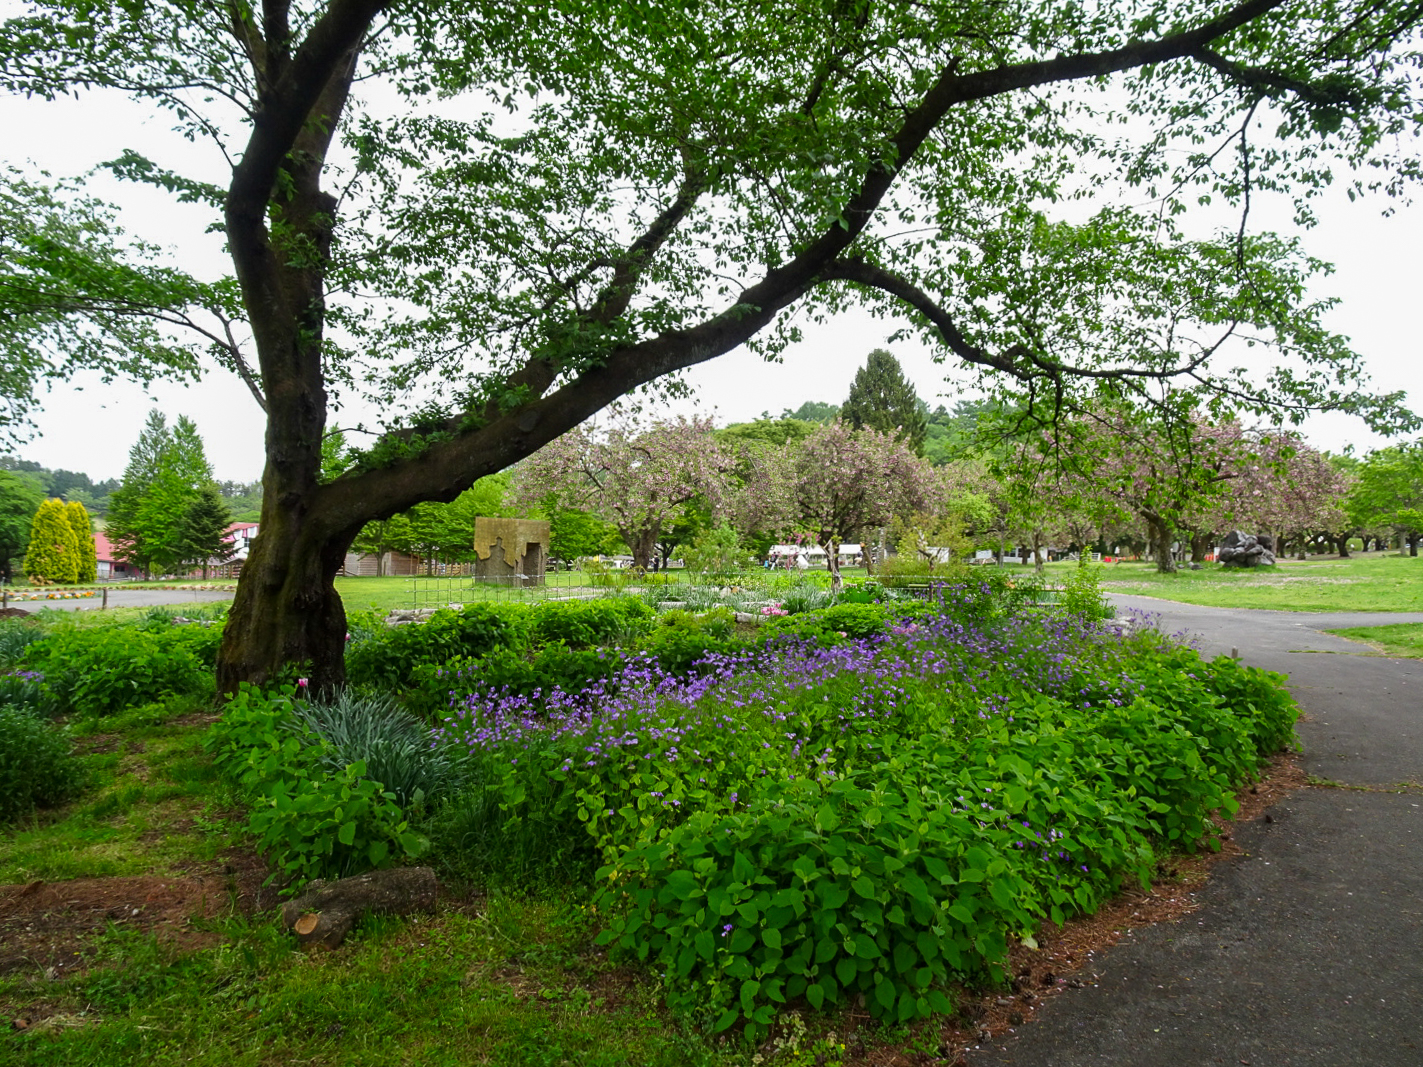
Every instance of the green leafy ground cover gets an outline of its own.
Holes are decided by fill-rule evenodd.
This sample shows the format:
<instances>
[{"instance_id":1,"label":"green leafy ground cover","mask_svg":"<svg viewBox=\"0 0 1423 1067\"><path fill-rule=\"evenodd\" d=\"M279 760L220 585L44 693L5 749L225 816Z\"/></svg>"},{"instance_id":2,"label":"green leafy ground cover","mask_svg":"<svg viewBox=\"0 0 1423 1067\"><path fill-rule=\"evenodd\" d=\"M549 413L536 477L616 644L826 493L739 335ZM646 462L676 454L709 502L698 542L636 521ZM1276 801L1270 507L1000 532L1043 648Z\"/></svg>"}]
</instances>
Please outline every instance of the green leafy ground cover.
<instances>
[{"instance_id":1,"label":"green leafy ground cover","mask_svg":"<svg viewBox=\"0 0 1423 1067\"><path fill-rule=\"evenodd\" d=\"M1372 552L1342 560L1335 557L1314 557L1305 561L1283 560L1275 568L1256 570L1230 570L1208 563L1202 571L1183 570L1167 575L1157 573L1151 564L1131 562L1106 566L1101 588L1106 592L1148 596L1207 606L1252 608L1295 611L1423 611L1423 559ZM1054 577L1074 565L1058 564L1048 567L1048 575Z\"/></svg>"},{"instance_id":2,"label":"green leafy ground cover","mask_svg":"<svg viewBox=\"0 0 1423 1067\"><path fill-rule=\"evenodd\" d=\"M448 898L434 918L372 922L333 956L297 955L269 912L208 923L212 946L188 950L118 929L86 942L87 970L54 982L22 969L0 977L0 1012L60 1020L40 1031L0 1037L16 1063L467 1062L473 1048L489 1063L744 1063L755 1051L737 1035L777 1030L776 1063L838 1063L846 1015L863 1004L879 1021L870 1039L911 1041L918 1018L954 1011L959 983L998 983L1007 944L1096 905L1126 880L1148 879L1160 855L1210 841L1209 812L1232 809L1231 790L1289 738L1295 709L1276 678L1140 636L1123 641L1088 618L1025 609L1002 575L976 575L938 607L884 598L778 617L753 633L715 613L653 616L641 599L541 607L479 605L394 631L354 617L350 662L368 688L324 709L300 690L243 694L216 726L202 713L211 691L183 679L158 703L112 686L60 683L25 714L61 713L81 751L88 791L65 805L24 817L0 837L0 881L215 870L239 849L261 848L279 881L419 859L441 869ZM0 650L21 666L46 662L57 679L114 655L114 634L127 633L140 665L202 658L206 639L157 615L132 622L0 638Z\"/></svg>"}]
</instances>

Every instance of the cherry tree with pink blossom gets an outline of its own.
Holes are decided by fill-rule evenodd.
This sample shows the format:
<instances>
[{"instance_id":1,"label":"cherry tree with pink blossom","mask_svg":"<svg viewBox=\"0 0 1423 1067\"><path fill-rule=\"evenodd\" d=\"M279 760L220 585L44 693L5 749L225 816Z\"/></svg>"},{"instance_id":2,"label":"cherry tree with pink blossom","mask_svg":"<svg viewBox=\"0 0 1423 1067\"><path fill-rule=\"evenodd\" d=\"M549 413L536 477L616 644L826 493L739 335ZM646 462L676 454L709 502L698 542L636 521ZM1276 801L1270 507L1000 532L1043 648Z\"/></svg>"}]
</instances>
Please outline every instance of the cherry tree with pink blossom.
<instances>
[{"instance_id":1,"label":"cherry tree with pink blossom","mask_svg":"<svg viewBox=\"0 0 1423 1067\"><path fill-rule=\"evenodd\" d=\"M857 430L837 420L812 432L798 445L766 458L767 483L762 491L784 517L787 526L807 534L826 552L834 589L844 585L837 562L840 544L858 532L889 524L895 518L933 510L939 499L939 482L930 466L894 437L869 428Z\"/></svg>"},{"instance_id":2,"label":"cherry tree with pink blossom","mask_svg":"<svg viewBox=\"0 0 1423 1067\"><path fill-rule=\"evenodd\" d=\"M604 428L583 424L539 450L519 467L517 493L524 504L540 504L552 497L558 506L584 508L614 525L631 552L635 567L649 569L663 527L676 519L687 505L699 498L706 501L715 515L726 505L734 463L732 454L716 442L709 419L679 417L642 426L628 417L618 416Z\"/></svg>"}]
</instances>

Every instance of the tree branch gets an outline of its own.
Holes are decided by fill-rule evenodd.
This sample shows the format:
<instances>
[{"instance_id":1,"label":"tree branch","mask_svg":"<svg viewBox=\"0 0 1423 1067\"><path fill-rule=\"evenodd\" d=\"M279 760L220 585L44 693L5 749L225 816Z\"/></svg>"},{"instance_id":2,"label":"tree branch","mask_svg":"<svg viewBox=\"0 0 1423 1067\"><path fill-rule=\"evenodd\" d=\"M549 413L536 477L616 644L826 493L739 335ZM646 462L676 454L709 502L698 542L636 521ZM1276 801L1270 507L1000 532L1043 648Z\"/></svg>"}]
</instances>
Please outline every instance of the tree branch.
<instances>
[{"instance_id":1,"label":"tree branch","mask_svg":"<svg viewBox=\"0 0 1423 1067\"><path fill-rule=\"evenodd\" d=\"M1275 98L1288 93L1315 107L1340 107L1361 108L1367 104L1355 91L1342 84L1321 85L1288 77L1261 67L1252 67L1226 59L1211 49L1203 47L1192 52L1192 57L1223 74L1234 83L1252 90L1263 97Z\"/></svg>"},{"instance_id":2,"label":"tree branch","mask_svg":"<svg viewBox=\"0 0 1423 1067\"><path fill-rule=\"evenodd\" d=\"M953 107L1027 88L1089 78L1194 55L1212 41L1283 5L1287 0L1246 0L1192 29L1106 51L1076 54L960 74L956 62L947 66L887 143L882 162L873 163L837 218L783 266L768 270L761 280L745 288L734 303L703 323L615 350L598 366L546 397L536 387L545 375L550 383L557 372L532 361L507 381L532 387L536 398L511 413L500 413L481 427L432 445L425 453L397 466L340 478L321 489L332 523L357 528L375 509L389 515L423 499L450 500L478 476L495 472L524 457L637 386L722 355L745 342L815 286L836 276L870 285L889 281L902 297L910 296L902 280L870 275L867 267L851 268L838 259L863 232L901 171ZM967 344L956 329L951 331L976 363L1006 371L1030 384L1043 377L1071 375L1120 379L1128 375L1162 379L1189 371L1199 360L1165 371L1073 368L1015 349L993 357ZM253 188L262 175L275 175L276 163L255 161L243 189ZM347 0L339 9L378 12L378 0ZM1026 374L1015 358L1031 359L1042 373ZM925 294L914 297L946 320ZM335 4L318 28L324 27L338 8ZM860 270L855 280L840 272ZM327 29L323 41L338 31Z\"/></svg>"},{"instance_id":3,"label":"tree branch","mask_svg":"<svg viewBox=\"0 0 1423 1067\"><path fill-rule=\"evenodd\" d=\"M1168 379L1190 373L1199 367L1219 346L1219 341L1193 359L1172 367L1157 369L1130 367L1095 368L1072 365L1048 358L1022 345L1015 345L998 355L992 354L968 341L959 330L949 314L918 286L892 272L859 259L844 259L829 265L821 274L822 281L841 280L864 285L883 291L907 303L932 323L953 353L967 362L1004 373L1026 383L1034 379L1046 378L1056 384L1067 378L1128 379ZM1022 359L1031 364L1031 368L1022 366Z\"/></svg>"}]
</instances>

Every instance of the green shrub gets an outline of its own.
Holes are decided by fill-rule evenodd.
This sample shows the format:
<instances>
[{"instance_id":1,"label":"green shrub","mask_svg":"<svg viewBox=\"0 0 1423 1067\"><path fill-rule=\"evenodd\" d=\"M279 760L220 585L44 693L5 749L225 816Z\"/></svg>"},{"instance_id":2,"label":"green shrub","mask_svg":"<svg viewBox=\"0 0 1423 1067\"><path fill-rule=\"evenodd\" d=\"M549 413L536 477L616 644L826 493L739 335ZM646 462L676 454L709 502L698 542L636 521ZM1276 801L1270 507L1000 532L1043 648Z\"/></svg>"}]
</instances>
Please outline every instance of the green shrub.
<instances>
[{"instance_id":1,"label":"green shrub","mask_svg":"<svg viewBox=\"0 0 1423 1067\"><path fill-rule=\"evenodd\" d=\"M267 881L277 881L282 874L301 883L314 878L339 878L419 858L428 848L428 840L410 830L401 808L394 802L394 794L383 790L380 782L366 776L364 763L358 761L333 775L289 773L271 781L257 797L247 828L257 837L257 849L277 868Z\"/></svg>"},{"instance_id":2,"label":"green shrub","mask_svg":"<svg viewBox=\"0 0 1423 1067\"><path fill-rule=\"evenodd\" d=\"M77 559L75 581L81 583L91 583L97 580L97 551L92 521L84 505L77 501L71 501L66 504L65 511L66 517L74 533L78 555Z\"/></svg>"},{"instance_id":3,"label":"green shrub","mask_svg":"<svg viewBox=\"0 0 1423 1067\"><path fill-rule=\"evenodd\" d=\"M575 650L619 641L629 643L650 627L654 612L644 601L629 597L619 597L580 601L543 602L534 607L531 613L530 638L536 644L562 643Z\"/></svg>"},{"instance_id":4,"label":"green shrub","mask_svg":"<svg viewBox=\"0 0 1423 1067\"><path fill-rule=\"evenodd\" d=\"M85 781L82 765L72 754L69 740L54 727L19 707L0 704L0 825L8 824L38 808L49 807L69 799L80 791Z\"/></svg>"},{"instance_id":5,"label":"green shrub","mask_svg":"<svg viewBox=\"0 0 1423 1067\"><path fill-rule=\"evenodd\" d=\"M73 583L78 580L81 563L80 549L68 516L65 503L58 498L50 498L41 503L32 520L29 541L23 565L31 584Z\"/></svg>"},{"instance_id":6,"label":"green shrub","mask_svg":"<svg viewBox=\"0 0 1423 1067\"><path fill-rule=\"evenodd\" d=\"M747 568L749 561L749 554L736 530L723 521L714 528L703 531L683 553L688 573L696 575L698 580L723 585L735 582Z\"/></svg>"},{"instance_id":7,"label":"green shrub","mask_svg":"<svg viewBox=\"0 0 1423 1067\"><path fill-rule=\"evenodd\" d=\"M731 655L743 651L749 642L736 634L735 612L726 607L716 607L701 613L695 613L681 609L668 610L657 617L656 624L637 644L639 652L656 660L663 669L674 674L687 674L692 668L693 664L711 654Z\"/></svg>"},{"instance_id":8,"label":"green shrub","mask_svg":"<svg viewBox=\"0 0 1423 1067\"><path fill-rule=\"evenodd\" d=\"M214 668L222 639L223 627L218 624L206 624L196 623L173 625L165 635L172 648L187 648L202 665L210 670Z\"/></svg>"},{"instance_id":9,"label":"green shrub","mask_svg":"<svg viewBox=\"0 0 1423 1067\"><path fill-rule=\"evenodd\" d=\"M1134 693L1121 700L1122 676L1107 670L1072 681L1073 701L1027 689L997 696L995 713L971 714L978 701L960 704L933 679L901 678L884 689L898 711L856 742L843 731L826 732L851 691L866 681L851 674L781 701L776 718L836 767L860 769L842 776L801 773L739 723L729 732L767 764L738 784L728 811L725 780L710 786L711 762L634 771L625 788L606 765L590 787L578 791L581 819L596 833L607 865L597 873L599 911L608 923L602 940L666 973L672 1004L715 1007L719 1029L744 1019L755 1034L787 999L805 996L815 1008L861 995L872 1014L896 1022L947 1009L943 989L950 980L1002 979L1009 935L1030 940L1039 922L1090 910L1125 877L1148 880L1159 843L1188 851L1213 838L1212 811L1234 812L1233 784L1248 777L1293 719L1293 704L1274 677L1223 661L1206 669L1191 650L1138 648L1130 661ZM685 803L691 814L648 820L651 804ZM1244 717L1226 704L1250 701Z\"/></svg>"},{"instance_id":10,"label":"green shrub","mask_svg":"<svg viewBox=\"0 0 1423 1067\"><path fill-rule=\"evenodd\" d=\"M598 908L613 917L601 940L656 966L668 976L674 1006L716 1009L713 1028L723 1030L744 1017L752 1034L764 1033L781 1003L804 996L813 1008L850 1002L858 994L875 1017L902 1022L953 1009L944 987L954 978L990 972L1006 952L1006 934L1030 936L1038 921L1031 903L1037 896L993 841L976 826L977 818L938 793L904 794L892 786L868 789L843 779L824 787L812 781L770 782L741 813L701 812L657 841L633 848L618 864L598 871Z\"/></svg>"},{"instance_id":11,"label":"green shrub","mask_svg":"<svg viewBox=\"0 0 1423 1067\"><path fill-rule=\"evenodd\" d=\"M1287 676L1242 664L1238 660L1221 656L1206 664L1188 663L1184 669L1200 671L1201 682L1219 698L1220 707L1241 722L1261 757L1277 752L1295 742L1294 726L1298 716L1298 707L1286 687Z\"/></svg>"},{"instance_id":12,"label":"green shrub","mask_svg":"<svg viewBox=\"0 0 1423 1067\"><path fill-rule=\"evenodd\" d=\"M155 632L132 626L109 626L100 628L57 630L29 649L24 660L28 666L43 673L60 710L87 716L104 716L171 696L202 692L213 684L186 637L172 632Z\"/></svg>"},{"instance_id":13,"label":"green shrub","mask_svg":"<svg viewBox=\"0 0 1423 1067\"><path fill-rule=\"evenodd\" d=\"M671 627L658 627L639 644L639 651L657 661L663 669L673 674L688 674L695 664L712 654L731 655L743 650L745 643L734 636L722 636L713 631L680 629Z\"/></svg>"},{"instance_id":14,"label":"green shrub","mask_svg":"<svg viewBox=\"0 0 1423 1067\"><path fill-rule=\"evenodd\" d=\"M1115 611L1100 589L1103 567L1099 565L1080 565L1072 570L1058 598L1058 606L1067 613L1091 620L1111 618Z\"/></svg>"},{"instance_id":15,"label":"green shrub","mask_svg":"<svg viewBox=\"0 0 1423 1067\"><path fill-rule=\"evenodd\" d=\"M838 641L860 639L884 633L887 625L888 611L881 603L838 603L803 613L775 617L762 626L764 636L789 636L815 640L823 644L832 644Z\"/></svg>"},{"instance_id":16,"label":"green shrub","mask_svg":"<svg viewBox=\"0 0 1423 1067\"><path fill-rule=\"evenodd\" d=\"M291 756L291 764L295 769L314 764L319 754L312 744L304 744L295 735L296 720L293 711L295 702L290 691L285 694L267 693L244 683L224 707L222 716L203 737L203 745L212 755L215 764L230 781L246 785L250 788L261 788L266 773L275 776L281 772L281 764L263 764L262 774L252 776L257 765L253 762L253 752L279 749Z\"/></svg>"},{"instance_id":17,"label":"green shrub","mask_svg":"<svg viewBox=\"0 0 1423 1067\"><path fill-rule=\"evenodd\" d=\"M247 793L253 808L247 828L257 837L258 850L275 866L269 882L285 876L296 881L319 877L342 877L368 869L389 866L419 857L428 848L427 840L412 831L393 794L368 775L361 760L330 774L324 764L327 744L309 732L297 714L293 694L266 694L244 684L204 740L221 770Z\"/></svg>"},{"instance_id":18,"label":"green shrub","mask_svg":"<svg viewBox=\"0 0 1423 1067\"><path fill-rule=\"evenodd\" d=\"M383 628L362 640L350 642L346 655L347 677L352 685L392 691L403 689L414 682L417 669L423 665L442 664L460 657L476 656L497 648L522 646L526 639L528 610L521 605L471 604L460 610L443 609L434 613L427 621Z\"/></svg>"}]
</instances>

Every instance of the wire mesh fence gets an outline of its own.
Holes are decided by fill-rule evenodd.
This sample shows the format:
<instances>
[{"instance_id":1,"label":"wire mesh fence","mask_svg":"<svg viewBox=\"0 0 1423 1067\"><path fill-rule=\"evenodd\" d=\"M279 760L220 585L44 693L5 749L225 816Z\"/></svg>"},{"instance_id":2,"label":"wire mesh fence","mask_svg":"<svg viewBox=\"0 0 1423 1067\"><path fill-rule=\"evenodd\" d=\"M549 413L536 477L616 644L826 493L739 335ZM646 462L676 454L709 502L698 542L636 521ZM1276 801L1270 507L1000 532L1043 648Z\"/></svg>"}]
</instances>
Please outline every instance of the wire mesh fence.
<instances>
[{"instance_id":1,"label":"wire mesh fence","mask_svg":"<svg viewBox=\"0 0 1423 1067\"><path fill-rule=\"evenodd\" d=\"M415 610L457 607L480 602L517 602L534 603L547 600L571 600L636 595L663 606L697 609L723 604L752 610L791 597L811 600L829 597L829 575L750 571L737 575L717 577L685 571L668 571L643 574L632 570L584 571L550 571L539 580L531 580L518 575L488 578L471 575L421 576L406 579L408 605Z\"/></svg>"},{"instance_id":2,"label":"wire mesh fence","mask_svg":"<svg viewBox=\"0 0 1423 1067\"><path fill-rule=\"evenodd\" d=\"M803 610L832 603L831 578L827 571L748 570L723 576L679 570L648 573L612 569L595 571L573 570L550 571L537 580L518 575L490 577L461 574L406 578L407 604L415 610L457 607L480 602L512 602L535 603L548 600L584 600L604 597L637 596L662 609L681 608L698 611L722 605L753 613L771 605ZM844 575L845 590L886 585L902 596L930 600L939 596L945 581L962 581L965 575L876 576L857 570ZM1024 567L1021 575L1012 567L1001 575L1011 585L1019 585L1024 596L1031 593L1044 602L1052 600L1060 584Z\"/></svg>"}]
</instances>

